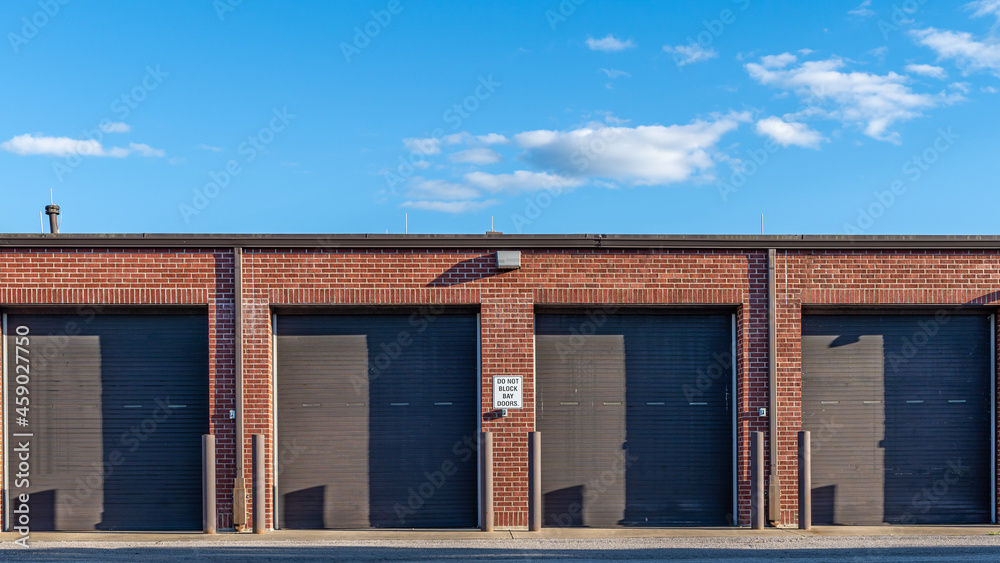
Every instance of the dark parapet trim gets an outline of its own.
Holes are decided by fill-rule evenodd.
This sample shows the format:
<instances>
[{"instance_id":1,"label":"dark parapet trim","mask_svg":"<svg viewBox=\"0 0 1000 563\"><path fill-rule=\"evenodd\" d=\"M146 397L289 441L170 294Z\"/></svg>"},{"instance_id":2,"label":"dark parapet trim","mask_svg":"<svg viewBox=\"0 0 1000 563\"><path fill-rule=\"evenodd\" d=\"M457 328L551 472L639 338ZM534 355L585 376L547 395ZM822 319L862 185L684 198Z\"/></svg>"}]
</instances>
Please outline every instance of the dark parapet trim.
<instances>
[{"instance_id":1,"label":"dark parapet trim","mask_svg":"<svg viewBox=\"0 0 1000 563\"><path fill-rule=\"evenodd\" d=\"M1000 236L968 235L918 235L880 236L813 235L647 235L561 234L557 235L477 234L236 234L0 234L0 248L137 248L218 249L239 246L250 249L328 249L332 250L372 248L383 249L547 249L596 249L765 250L770 248L796 250L892 250L901 249L924 250L956 250L969 249L1000 250Z\"/></svg>"}]
</instances>

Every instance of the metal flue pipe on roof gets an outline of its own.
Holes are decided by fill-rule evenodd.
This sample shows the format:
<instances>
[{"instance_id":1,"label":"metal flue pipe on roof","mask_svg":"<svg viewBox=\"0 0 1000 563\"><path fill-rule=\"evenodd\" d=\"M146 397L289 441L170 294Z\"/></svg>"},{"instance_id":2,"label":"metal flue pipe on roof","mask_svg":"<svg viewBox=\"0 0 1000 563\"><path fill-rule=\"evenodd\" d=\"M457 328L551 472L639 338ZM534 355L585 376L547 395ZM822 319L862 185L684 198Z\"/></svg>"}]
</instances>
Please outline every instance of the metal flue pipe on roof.
<instances>
[{"instance_id":1,"label":"metal flue pipe on roof","mask_svg":"<svg viewBox=\"0 0 1000 563\"><path fill-rule=\"evenodd\" d=\"M50 232L53 234L58 234L59 232L58 217L60 213L60 207L54 204L50 204L45 207L45 213L49 216Z\"/></svg>"}]
</instances>

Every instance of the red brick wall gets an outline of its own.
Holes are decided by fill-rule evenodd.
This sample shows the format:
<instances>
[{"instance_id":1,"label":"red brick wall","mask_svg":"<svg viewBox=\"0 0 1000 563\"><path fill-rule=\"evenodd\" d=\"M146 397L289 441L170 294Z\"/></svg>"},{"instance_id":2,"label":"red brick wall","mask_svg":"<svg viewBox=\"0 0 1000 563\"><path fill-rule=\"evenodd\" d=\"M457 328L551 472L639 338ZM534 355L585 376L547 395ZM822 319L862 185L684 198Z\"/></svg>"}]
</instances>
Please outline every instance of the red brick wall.
<instances>
[{"instance_id":1,"label":"red brick wall","mask_svg":"<svg viewBox=\"0 0 1000 563\"><path fill-rule=\"evenodd\" d=\"M737 419L743 444L749 430L766 430L767 421L756 416L756 406L767 406L766 252L656 251L587 250L583 251L523 251L521 269L497 272L492 251L410 250L304 251L262 250L244 254L244 299L257 299L256 316L268 314L262 302L272 305L326 304L405 305L462 304L479 306L481 315L482 429L494 432L494 524L499 527L528 525L527 433L534 429L534 379L533 318L535 305L572 304L726 304L738 309L738 333L750 337L741 341L737 359L738 387L743 392ZM244 339L247 424L264 430L271 419L271 405L266 387L271 378L269 355L249 355L252 344ZM499 375L524 376L524 409L511 411L508 417L497 419L492 410L492 377ZM740 522L749 522L749 470L746 447L739 450ZM245 313L244 323L266 323Z\"/></svg>"},{"instance_id":2,"label":"red brick wall","mask_svg":"<svg viewBox=\"0 0 1000 563\"><path fill-rule=\"evenodd\" d=\"M748 293L737 315L737 425L738 525L749 525L751 516L750 497L751 493L750 470L750 432L765 432L765 468L769 462L767 452L769 452L768 419L759 416L759 408L768 407L769 360L768 355L768 330L767 251L749 255L747 264Z\"/></svg>"},{"instance_id":3,"label":"red brick wall","mask_svg":"<svg viewBox=\"0 0 1000 563\"><path fill-rule=\"evenodd\" d=\"M495 526L527 526L527 432L534 429L533 324L535 306L567 304L731 305L737 313L737 462L739 523L749 523L749 431L768 431L768 420L757 416L757 409L768 406L767 307L766 251L648 250L523 250L521 269L498 273L493 266L492 249L436 250L252 249L243 254L244 462L248 477L251 465L251 435L261 433L268 437L266 462L269 476L273 469L270 307L277 305L470 305L479 307L481 324L482 429L494 431ZM217 436L219 528L232 528L232 484L235 477L235 426L227 414L235 405L234 263L231 249L4 249L0 249L0 305L41 304L147 305L178 304L207 306L210 330L211 430ZM776 274L778 403L769 414L778 418L777 463L781 478L781 524L794 526L797 516L796 435L801 423L800 344L802 306L818 305L998 305L1000 295L1000 251L820 251L778 251ZM523 375L525 408L501 420L492 416L491 380L494 375ZM273 483L267 482L269 529Z\"/></svg>"},{"instance_id":4,"label":"red brick wall","mask_svg":"<svg viewBox=\"0 0 1000 563\"><path fill-rule=\"evenodd\" d=\"M992 313L1000 303L1000 253L985 251L806 251L778 251L776 278L778 312L777 316L779 405L777 435L779 470L782 476L782 524L793 525L797 522L797 433L801 425L801 307L824 305L907 305L932 306L932 312L941 309L948 311L960 306L986 306Z\"/></svg>"}]
</instances>

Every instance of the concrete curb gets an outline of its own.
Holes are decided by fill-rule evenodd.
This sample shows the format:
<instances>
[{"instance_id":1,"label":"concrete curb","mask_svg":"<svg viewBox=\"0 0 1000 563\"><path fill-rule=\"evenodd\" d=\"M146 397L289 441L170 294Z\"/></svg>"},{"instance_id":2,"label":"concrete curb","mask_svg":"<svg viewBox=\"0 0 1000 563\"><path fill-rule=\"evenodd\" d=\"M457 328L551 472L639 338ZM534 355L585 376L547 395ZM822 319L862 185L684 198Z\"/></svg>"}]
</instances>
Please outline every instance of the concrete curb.
<instances>
[{"instance_id":1,"label":"concrete curb","mask_svg":"<svg viewBox=\"0 0 1000 563\"><path fill-rule=\"evenodd\" d=\"M724 527L716 528L546 528L539 532L509 529L484 532L477 529L373 530L279 530L263 534L224 532L212 535L198 532L38 532L29 534L32 542L165 542L242 542L308 541L462 540L505 539L603 539L626 538L754 538L792 536L808 537L825 536L969 536L1000 535L1000 525L976 525L967 526L819 526L807 531L790 528L767 528L763 530ZM0 542L12 542L20 537L16 532L0 533Z\"/></svg>"}]
</instances>

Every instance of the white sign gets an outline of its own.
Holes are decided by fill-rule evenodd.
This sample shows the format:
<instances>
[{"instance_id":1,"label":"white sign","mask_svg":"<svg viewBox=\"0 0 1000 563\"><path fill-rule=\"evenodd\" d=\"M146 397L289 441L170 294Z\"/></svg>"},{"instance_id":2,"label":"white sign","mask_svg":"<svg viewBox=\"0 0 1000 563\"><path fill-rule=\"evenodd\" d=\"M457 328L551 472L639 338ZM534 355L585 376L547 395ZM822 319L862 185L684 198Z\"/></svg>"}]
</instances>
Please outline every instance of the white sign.
<instances>
[{"instance_id":1,"label":"white sign","mask_svg":"<svg viewBox=\"0 0 1000 563\"><path fill-rule=\"evenodd\" d=\"M522 376L495 376L493 379L493 408L498 409L518 409L523 408L522 399Z\"/></svg>"}]
</instances>

